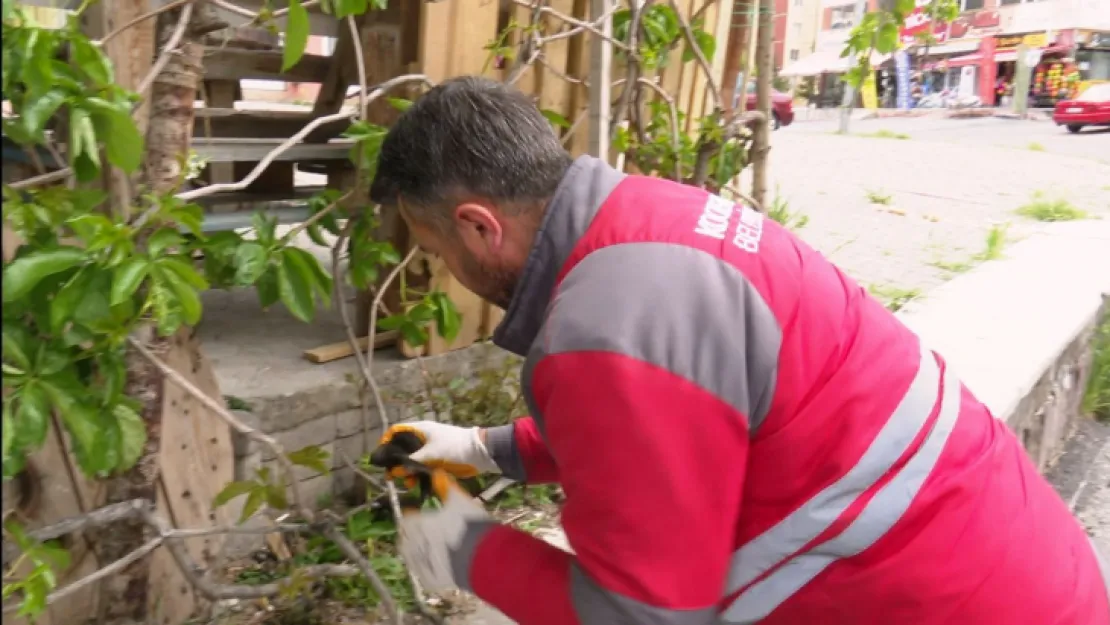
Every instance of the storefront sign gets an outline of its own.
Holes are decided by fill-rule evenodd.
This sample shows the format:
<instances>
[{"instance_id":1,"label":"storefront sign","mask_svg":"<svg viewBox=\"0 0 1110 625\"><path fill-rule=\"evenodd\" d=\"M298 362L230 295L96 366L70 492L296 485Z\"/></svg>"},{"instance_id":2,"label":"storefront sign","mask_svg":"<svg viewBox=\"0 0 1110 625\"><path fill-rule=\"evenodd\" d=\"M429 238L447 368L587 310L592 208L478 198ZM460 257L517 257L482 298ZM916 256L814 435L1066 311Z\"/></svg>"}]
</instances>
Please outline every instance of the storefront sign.
<instances>
[{"instance_id":1,"label":"storefront sign","mask_svg":"<svg viewBox=\"0 0 1110 625\"><path fill-rule=\"evenodd\" d=\"M903 110L907 110L911 108L910 94L910 66L908 53L903 49L899 49L894 54L896 78L897 102L897 107Z\"/></svg>"},{"instance_id":2,"label":"storefront sign","mask_svg":"<svg viewBox=\"0 0 1110 625\"><path fill-rule=\"evenodd\" d=\"M1033 48L1043 48L1048 46L1048 37L1046 33L1033 33L1024 35L1009 35L996 37L997 50L1004 50L1017 48L1020 44Z\"/></svg>"},{"instance_id":3,"label":"storefront sign","mask_svg":"<svg viewBox=\"0 0 1110 625\"><path fill-rule=\"evenodd\" d=\"M900 40L905 45L911 44L916 40L917 36L926 33L931 30L936 43L944 43L949 37L949 29L946 23L934 23L925 11L931 0L916 0L916 5L914 9L905 19L900 32Z\"/></svg>"}]
</instances>

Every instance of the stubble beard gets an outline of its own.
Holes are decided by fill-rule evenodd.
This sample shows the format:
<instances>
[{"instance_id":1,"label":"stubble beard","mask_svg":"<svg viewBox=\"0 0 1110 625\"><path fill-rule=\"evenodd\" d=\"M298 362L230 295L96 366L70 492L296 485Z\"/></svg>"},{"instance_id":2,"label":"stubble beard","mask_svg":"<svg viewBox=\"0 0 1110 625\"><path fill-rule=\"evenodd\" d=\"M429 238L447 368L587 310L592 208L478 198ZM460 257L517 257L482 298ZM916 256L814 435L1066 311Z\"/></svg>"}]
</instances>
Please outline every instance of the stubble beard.
<instances>
[{"instance_id":1,"label":"stubble beard","mask_svg":"<svg viewBox=\"0 0 1110 625\"><path fill-rule=\"evenodd\" d=\"M508 309L520 279L520 271L515 271L504 267L484 266L469 254L464 257L465 270L475 287L474 292L482 298L503 309Z\"/></svg>"}]
</instances>

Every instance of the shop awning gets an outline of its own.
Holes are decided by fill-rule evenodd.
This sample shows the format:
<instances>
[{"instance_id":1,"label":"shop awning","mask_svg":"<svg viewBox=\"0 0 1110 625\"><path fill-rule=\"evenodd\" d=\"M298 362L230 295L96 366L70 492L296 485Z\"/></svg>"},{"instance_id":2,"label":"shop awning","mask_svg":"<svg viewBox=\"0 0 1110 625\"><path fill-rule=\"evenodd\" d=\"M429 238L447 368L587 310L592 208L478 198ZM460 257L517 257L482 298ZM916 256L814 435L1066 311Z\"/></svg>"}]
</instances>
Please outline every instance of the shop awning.
<instances>
[{"instance_id":1,"label":"shop awning","mask_svg":"<svg viewBox=\"0 0 1110 625\"><path fill-rule=\"evenodd\" d=\"M841 74L847 72L849 68L849 59L840 56L842 49L835 47L823 49L786 66L779 72L779 76L790 77L801 77L816 76L822 74ZM871 59L872 66L877 67L890 56L873 53Z\"/></svg>"},{"instance_id":2,"label":"shop awning","mask_svg":"<svg viewBox=\"0 0 1110 625\"><path fill-rule=\"evenodd\" d=\"M948 59L948 67L961 67L969 65L978 65L982 59L982 55L978 53ZM1009 62L1017 60L1017 49L1005 50L996 52L994 56L994 62ZM1063 52L1066 52L1070 46L1058 44L1041 49L1042 55L1046 55Z\"/></svg>"}]
</instances>

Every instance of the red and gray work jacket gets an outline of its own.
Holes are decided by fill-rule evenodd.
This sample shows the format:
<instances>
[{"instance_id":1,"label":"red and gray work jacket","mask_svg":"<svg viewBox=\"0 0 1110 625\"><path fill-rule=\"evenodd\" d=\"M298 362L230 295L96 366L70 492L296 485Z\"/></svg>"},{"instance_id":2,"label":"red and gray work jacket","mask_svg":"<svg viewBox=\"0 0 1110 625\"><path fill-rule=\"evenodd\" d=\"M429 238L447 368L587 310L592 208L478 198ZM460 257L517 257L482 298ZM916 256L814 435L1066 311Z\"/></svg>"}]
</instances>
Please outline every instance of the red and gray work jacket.
<instances>
[{"instance_id":1,"label":"red and gray work jacket","mask_svg":"<svg viewBox=\"0 0 1110 625\"><path fill-rule=\"evenodd\" d=\"M489 432L489 447L506 476L531 483L558 482L567 494L562 519L573 555L509 527L474 523L452 555L456 581L524 625L749 623L804 625L1110 625L1107 591L1092 543L1008 429L963 386L942 360L880 304L818 253L760 213L699 189L653 178L622 175L599 160L577 158L551 202L511 304L494 340L499 346L526 357L522 382L531 416Z\"/></svg>"}]
</instances>

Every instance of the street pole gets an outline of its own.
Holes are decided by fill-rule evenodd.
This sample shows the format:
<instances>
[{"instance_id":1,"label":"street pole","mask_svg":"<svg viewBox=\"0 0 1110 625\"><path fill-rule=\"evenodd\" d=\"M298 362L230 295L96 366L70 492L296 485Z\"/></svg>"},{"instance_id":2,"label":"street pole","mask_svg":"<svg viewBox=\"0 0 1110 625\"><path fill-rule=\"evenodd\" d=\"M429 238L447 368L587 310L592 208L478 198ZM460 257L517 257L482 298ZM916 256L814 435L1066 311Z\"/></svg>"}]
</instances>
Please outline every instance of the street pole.
<instances>
[{"instance_id":1,"label":"street pole","mask_svg":"<svg viewBox=\"0 0 1110 625\"><path fill-rule=\"evenodd\" d=\"M847 134L849 130L849 125L852 108L856 95L855 87L848 83L845 87L839 121L839 128L838 132L841 134ZM855 7L854 25L858 25L862 21L867 9L867 0L857 0ZM849 57L849 68L855 67L857 63L856 53L852 53Z\"/></svg>"}]
</instances>

